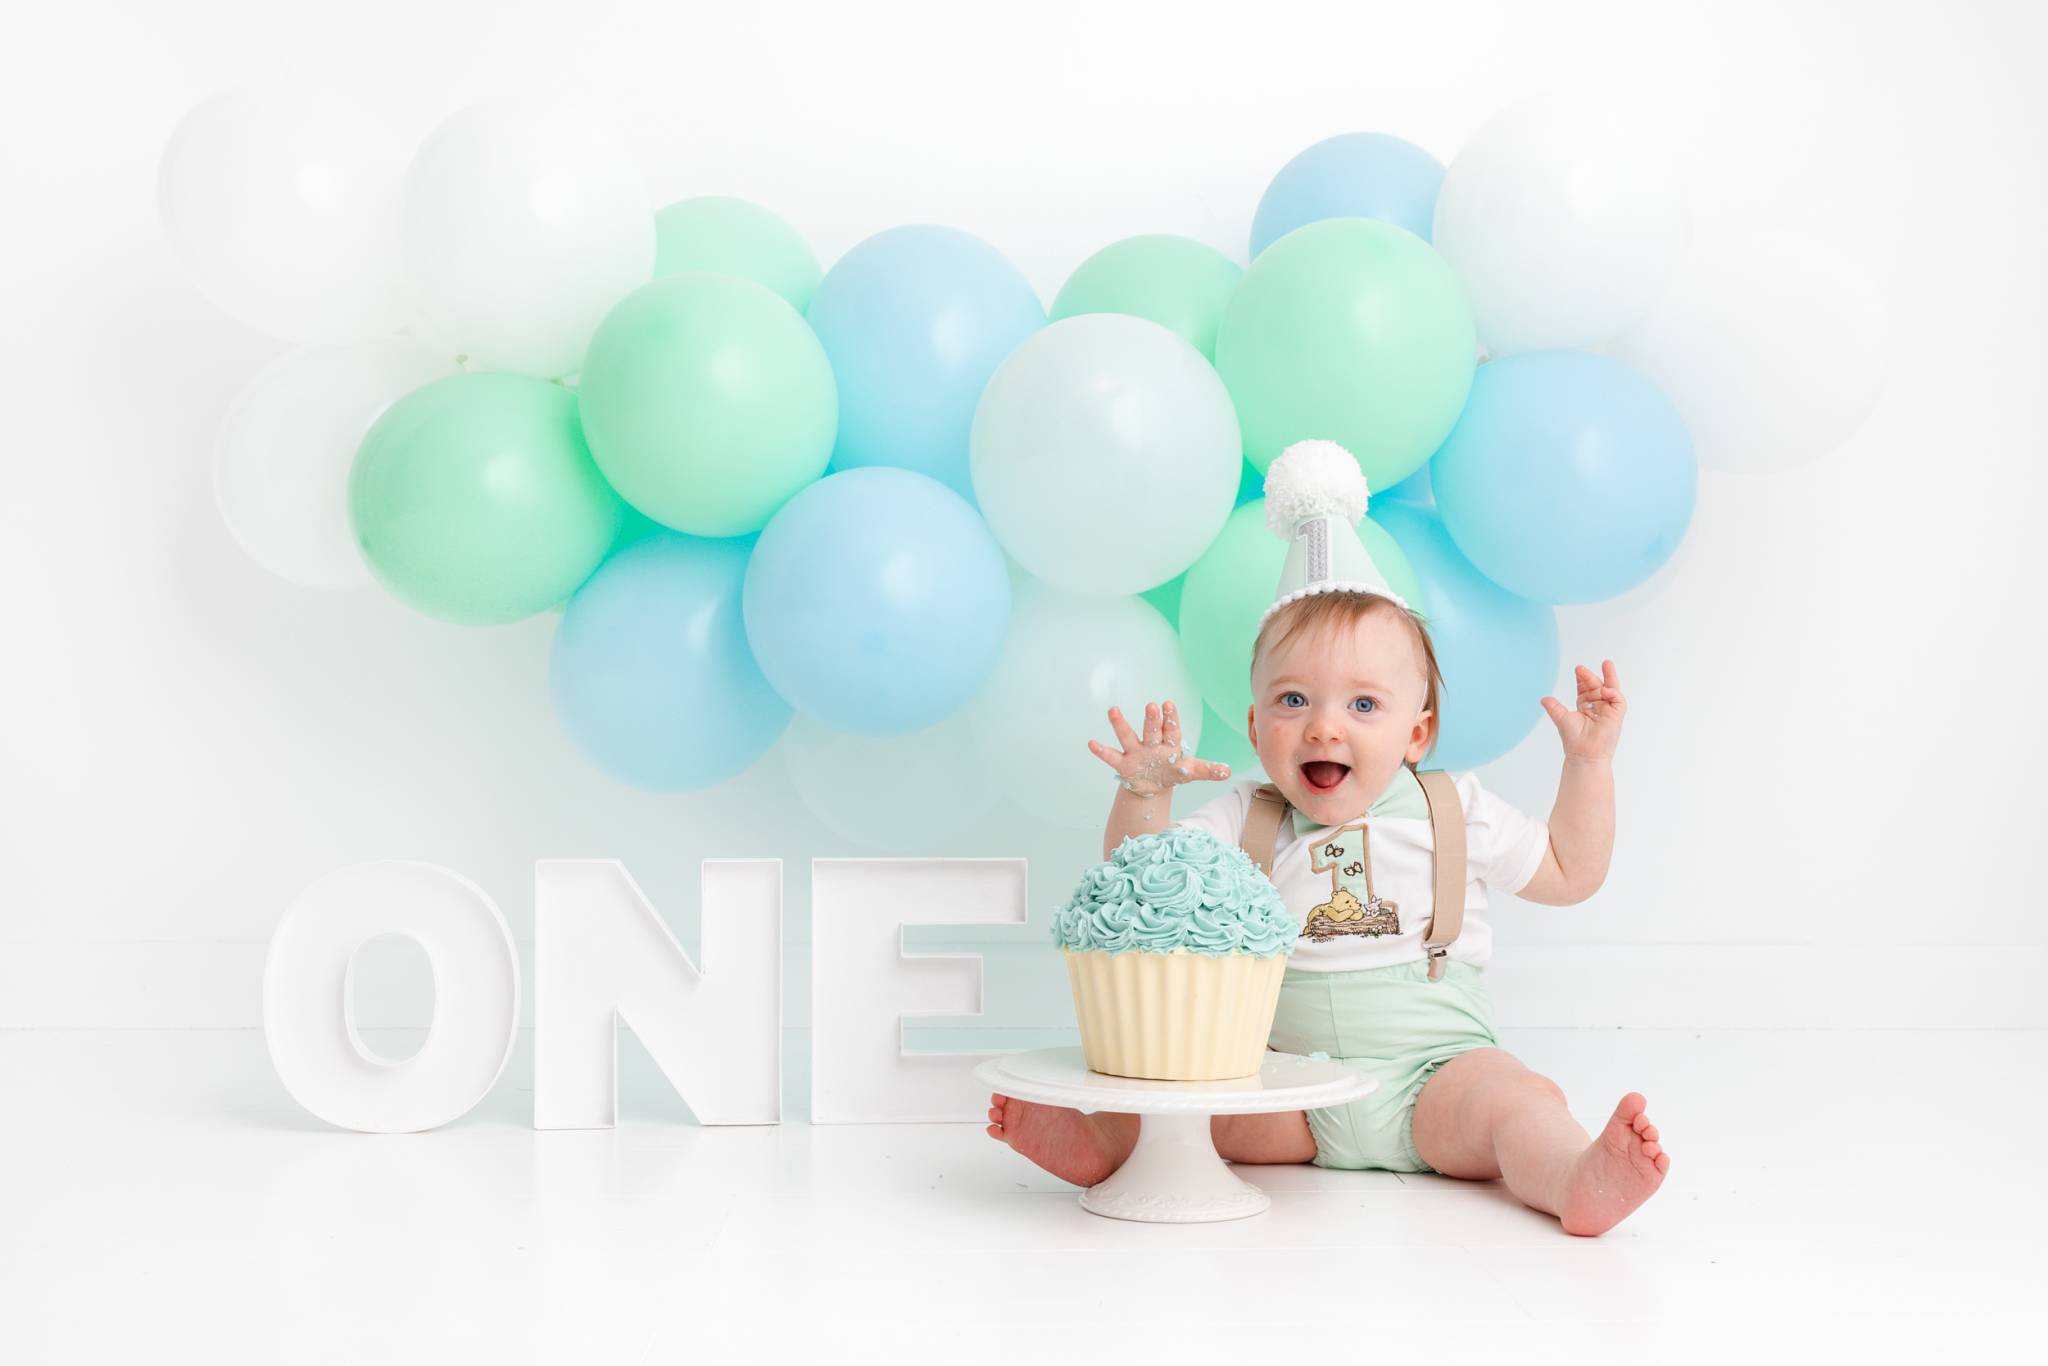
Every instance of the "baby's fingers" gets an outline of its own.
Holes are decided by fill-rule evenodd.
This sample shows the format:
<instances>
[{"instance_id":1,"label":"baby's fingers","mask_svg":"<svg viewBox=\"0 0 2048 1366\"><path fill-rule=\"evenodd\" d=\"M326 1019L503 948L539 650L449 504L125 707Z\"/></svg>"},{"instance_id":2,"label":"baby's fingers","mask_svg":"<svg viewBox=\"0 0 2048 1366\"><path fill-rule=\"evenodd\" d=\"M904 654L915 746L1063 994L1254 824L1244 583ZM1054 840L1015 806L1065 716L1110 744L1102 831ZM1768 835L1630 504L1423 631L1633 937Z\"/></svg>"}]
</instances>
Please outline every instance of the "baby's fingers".
<instances>
[{"instance_id":1,"label":"baby's fingers","mask_svg":"<svg viewBox=\"0 0 2048 1366\"><path fill-rule=\"evenodd\" d=\"M1230 778L1230 770L1227 764L1210 761L1199 761L1200 777L1209 780L1223 780Z\"/></svg>"},{"instance_id":2,"label":"baby's fingers","mask_svg":"<svg viewBox=\"0 0 2048 1366\"><path fill-rule=\"evenodd\" d=\"M1176 705L1170 699L1163 704L1163 741L1176 751L1180 748L1181 736Z\"/></svg>"},{"instance_id":3,"label":"baby's fingers","mask_svg":"<svg viewBox=\"0 0 2048 1366\"><path fill-rule=\"evenodd\" d=\"M1126 752L1135 751L1139 746L1139 740L1117 707L1111 707L1107 713L1119 743Z\"/></svg>"},{"instance_id":4,"label":"baby's fingers","mask_svg":"<svg viewBox=\"0 0 2048 1366\"><path fill-rule=\"evenodd\" d=\"M1092 739L1088 741L1089 750L1113 769L1121 774L1121 761L1124 756L1098 741Z\"/></svg>"}]
</instances>

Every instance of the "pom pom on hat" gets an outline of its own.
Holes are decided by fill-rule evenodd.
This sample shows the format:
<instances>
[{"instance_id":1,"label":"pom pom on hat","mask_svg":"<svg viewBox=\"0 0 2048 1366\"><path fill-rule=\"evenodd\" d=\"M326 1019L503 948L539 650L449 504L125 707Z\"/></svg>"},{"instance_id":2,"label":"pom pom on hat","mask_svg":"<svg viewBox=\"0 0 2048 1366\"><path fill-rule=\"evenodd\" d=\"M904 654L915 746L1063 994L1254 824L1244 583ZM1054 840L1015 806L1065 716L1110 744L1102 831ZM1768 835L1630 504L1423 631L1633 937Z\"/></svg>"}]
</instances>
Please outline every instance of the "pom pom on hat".
<instances>
[{"instance_id":1,"label":"pom pom on hat","mask_svg":"<svg viewBox=\"0 0 2048 1366\"><path fill-rule=\"evenodd\" d=\"M1323 514L1341 518L1345 526L1355 528L1368 510L1368 483L1354 456L1342 446L1329 440L1311 439L1293 443L1284 449L1265 474L1264 494L1267 525L1272 532L1283 539L1291 539L1301 518Z\"/></svg>"},{"instance_id":2,"label":"pom pom on hat","mask_svg":"<svg viewBox=\"0 0 2048 1366\"><path fill-rule=\"evenodd\" d=\"M1260 618L1260 630L1276 611L1291 602L1323 592L1351 591L1375 594L1406 608L1408 603L1390 587L1357 532L1368 505L1368 482L1354 457L1342 445L1326 440L1303 440L1285 448L1266 473L1265 492L1267 527L1289 545L1275 597Z\"/></svg>"}]
</instances>

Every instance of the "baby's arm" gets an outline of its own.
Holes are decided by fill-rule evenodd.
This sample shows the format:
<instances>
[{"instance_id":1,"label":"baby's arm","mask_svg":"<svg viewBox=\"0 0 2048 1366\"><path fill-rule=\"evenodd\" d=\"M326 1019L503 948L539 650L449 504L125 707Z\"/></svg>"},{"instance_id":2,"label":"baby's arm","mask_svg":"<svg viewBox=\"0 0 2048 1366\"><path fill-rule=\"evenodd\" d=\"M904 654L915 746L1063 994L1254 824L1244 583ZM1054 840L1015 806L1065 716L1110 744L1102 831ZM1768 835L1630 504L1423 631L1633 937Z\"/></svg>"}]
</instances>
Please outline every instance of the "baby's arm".
<instances>
[{"instance_id":1,"label":"baby's arm","mask_svg":"<svg viewBox=\"0 0 2048 1366\"><path fill-rule=\"evenodd\" d=\"M1147 796L1142 796L1119 785L1104 834L1103 857L1107 861L1125 838L1159 832L1170 823L1170 792L1164 791Z\"/></svg>"},{"instance_id":2,"label":"baby's arm","mask_svg":"<svg viewBox=\"0 0 2048 1366\"><path fill-rule=\"evenodd\" d=\"M1546 711L1557 725L1566 751L1558 791L1549 822L1549 846L1536 873L1517 895L1540 904L1565 905L1585 900L1602 886L1610 864L1615 828L1614 784L1611 761L1626 706L1612 661L1603 661L1603 677L1597 680L1586 666L1578 666L1578 711L1568 711L1553 697L1541 699Z\"/></svg>"}]
</instances>

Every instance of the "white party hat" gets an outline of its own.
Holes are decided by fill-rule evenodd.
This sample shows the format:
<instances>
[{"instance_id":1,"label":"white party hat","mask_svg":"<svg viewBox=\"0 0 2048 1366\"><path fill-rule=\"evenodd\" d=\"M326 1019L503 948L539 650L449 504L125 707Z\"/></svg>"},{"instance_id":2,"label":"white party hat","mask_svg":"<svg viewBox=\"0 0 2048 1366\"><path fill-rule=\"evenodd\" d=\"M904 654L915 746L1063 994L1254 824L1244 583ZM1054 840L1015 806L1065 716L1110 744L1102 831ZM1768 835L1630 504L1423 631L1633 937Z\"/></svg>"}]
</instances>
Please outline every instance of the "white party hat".
<instances>
[{"instance_id":1,"label":"white party hat","mask_svg":"<svg viewBox=\"0 0 2048 1366\"><path fill-rule=\"evenodd\" d=\"M1405 609L1409 605L1391 588L1355 531L1368 508L1368 483L1355 458L1342 446L1328 440L1303 440L1286 447L1266 472L1264 492L1268 528L1290 544L1274 600L1259 620L1261 630L1273 613L1290 602L1322 592L1348 590L1372 593L1388 598Z\"/></svg>"}]
</instances>

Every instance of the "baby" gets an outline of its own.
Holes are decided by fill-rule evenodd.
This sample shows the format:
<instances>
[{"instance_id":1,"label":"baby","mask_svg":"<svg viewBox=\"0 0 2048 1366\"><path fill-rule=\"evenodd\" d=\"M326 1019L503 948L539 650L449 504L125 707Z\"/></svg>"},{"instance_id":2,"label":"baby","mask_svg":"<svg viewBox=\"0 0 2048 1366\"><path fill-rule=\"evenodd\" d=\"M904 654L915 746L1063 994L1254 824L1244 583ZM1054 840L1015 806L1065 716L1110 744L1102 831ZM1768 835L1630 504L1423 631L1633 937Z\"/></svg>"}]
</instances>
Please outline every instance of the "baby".
<instances>
[{"instance_id":1,"label":"baby","mask_svg":"<svg viewBox=\"0 0 2048 1366\"><path fill-rule=\"evenodd\" d=\"M1248 734L1265 770L1293 809L1276 839L1271 875L1304 929L1287 968L1270 1042L1287 1053L1325 1052L1380 1079L1374 1094L1345 1106L1277 1114L1215 1116L1211 1127L1218 1152L1228 1161L1433 1172L1474 1181L1500 1178L1527 1206L1556 1216L1567 1233L1597 1236L1623 1219L1656 1191L1670 1165L1640 1093L1625 1094L1596 1139L1572 1118L1559 1087L1498 1047L1483 978L1492 938L1484 917L1489 886L1552 906L1582 902L1604 882L1615 832L1612 761L1626 707L1611 660L1600 677L1579 666L1577 710L1542 697L1565 750L1562 775L1547 828L1480 787L1471 773L1456 780L1467 829L1467 911L1440 979L1431 980L1423 940L1432 902L1427 808L1412 770L1435 744L1441 679L1423 622L1397 602L1371 592L1329 591L1291 602L1269 616L1254 645ZM1104 838L1105 859L1126 838L1166 827L1172 788L1187 781L1229 779L1228 767L1182 754L1175 706L1147 704L1142 736L1113 707L1108 714L1122 751L1091 740L1089 748L1121 777ZM987 1132L1065 1180L1091 1187L1110 1176L1132 1152L1140 1120L1134 1114L1081 1112L993 1095ZM1241 782L1182 821L1235 844L1243 831L1254 784Z\"/></svg>"}]
</instances>

